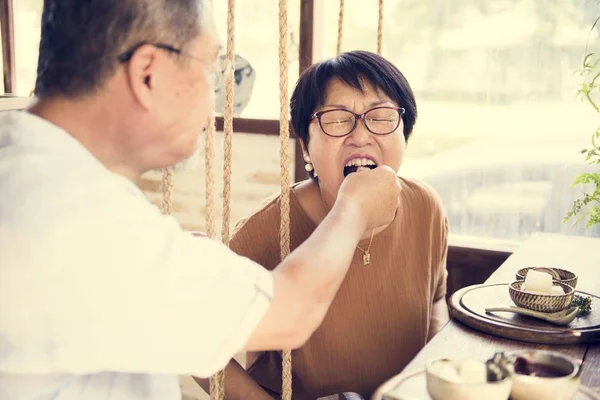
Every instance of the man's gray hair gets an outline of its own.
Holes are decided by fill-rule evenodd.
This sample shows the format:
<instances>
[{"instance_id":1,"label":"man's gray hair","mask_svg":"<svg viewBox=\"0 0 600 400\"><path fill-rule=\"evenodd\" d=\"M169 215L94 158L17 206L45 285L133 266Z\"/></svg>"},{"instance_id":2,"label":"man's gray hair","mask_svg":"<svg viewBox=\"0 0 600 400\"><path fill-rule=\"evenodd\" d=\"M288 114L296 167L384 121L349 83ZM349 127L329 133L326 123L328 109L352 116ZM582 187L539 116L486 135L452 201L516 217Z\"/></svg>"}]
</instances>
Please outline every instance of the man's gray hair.
<instances>
[{"instance_id":1,"label":"man's gray hair","mask_svg":"<svg viewBox=\"0 0 600 400\"><path fill-rule=\"evenodd\" d=\"M203 0L45 0L42 17L41 36L35 93L39 97L59 96L66 97L75 97L88 95L100 88L114 73L119 63L118 56L144 43L154 44L161 43L180 49L199 36Z\"/></svg>"}]
</instances>

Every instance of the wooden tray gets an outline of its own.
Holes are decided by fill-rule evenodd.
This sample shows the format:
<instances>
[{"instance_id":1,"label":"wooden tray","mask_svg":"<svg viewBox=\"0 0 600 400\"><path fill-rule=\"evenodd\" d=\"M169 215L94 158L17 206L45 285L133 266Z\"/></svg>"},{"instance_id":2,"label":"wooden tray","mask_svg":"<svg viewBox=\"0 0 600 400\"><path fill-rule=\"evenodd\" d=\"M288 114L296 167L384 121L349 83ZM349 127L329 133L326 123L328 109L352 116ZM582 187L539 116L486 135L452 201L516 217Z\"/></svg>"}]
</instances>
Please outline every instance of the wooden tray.
<instances>
[{"instance_id":1,"label":"wooden tray","mask_svg":"<svg viewBox=\"0 0 600 400\"><path fill-rule=\"evenodd\" d=\"M421 369L400 376L392 380L383 393L381 400L431 400L426 387L426 378L425 371ZM600 394L596 394L590 389L580 386L578 391L572 400L600 400Z\"/></svg>"},{"instance_id":2,"label":"wooden tray","mask_svg":"<svg viewBox=\"0 0 600 400\"><path fill-rule=\"evenodd\" d=\"M515 305L509 297L508 284L487 284L468 286L458 291L451 296L449 303L450 314L459 321L472 328L489 334L505 338L535 343L552 344L568 344L600 342L600 297L576 290L575 294L592 297L592 311L587 315L578 317L567 326L559 326L533 318L512 313L504 312L485 313L486 307Z\"/></svg>"}]
</instances>

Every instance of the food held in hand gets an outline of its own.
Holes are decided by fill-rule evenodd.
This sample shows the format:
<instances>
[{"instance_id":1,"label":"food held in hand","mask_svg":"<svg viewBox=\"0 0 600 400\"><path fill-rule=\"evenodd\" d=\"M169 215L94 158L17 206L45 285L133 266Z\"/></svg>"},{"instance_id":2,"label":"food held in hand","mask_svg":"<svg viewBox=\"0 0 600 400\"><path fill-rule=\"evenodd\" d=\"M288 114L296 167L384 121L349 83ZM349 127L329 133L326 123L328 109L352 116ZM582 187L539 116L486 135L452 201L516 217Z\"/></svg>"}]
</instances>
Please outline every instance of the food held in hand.
<instances>
[{"instance_id":1,"label":"food held in hand","mask_svg":"<svg viewBox=\"0 0 600 400\"><path fill-rule=\"evenodd\" d=\"M528 292L534 293L545 294L550 294L552 290L553 285L552 281L552 277L550 274L543 272L534 270L530 270L527 274L522 289Z\"/></svg>"}]
</instances>

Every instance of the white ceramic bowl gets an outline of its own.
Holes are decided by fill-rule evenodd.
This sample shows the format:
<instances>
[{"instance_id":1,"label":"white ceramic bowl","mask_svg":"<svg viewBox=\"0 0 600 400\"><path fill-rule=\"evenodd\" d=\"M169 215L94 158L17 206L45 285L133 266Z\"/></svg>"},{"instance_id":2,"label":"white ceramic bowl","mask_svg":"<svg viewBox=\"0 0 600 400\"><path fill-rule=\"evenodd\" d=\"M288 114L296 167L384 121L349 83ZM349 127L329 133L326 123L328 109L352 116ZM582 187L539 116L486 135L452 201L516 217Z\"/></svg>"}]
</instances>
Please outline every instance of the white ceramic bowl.
<instances>
[{"instance_id":1,"label":"white ceramic bowl","mask_svg":"<svg viewBox=\"0 0 600 400\"><path fill-rule=\"evenodd\" d=\"M581 367L581 363L559 353L554 351L534 350L509 352L508 356L519 356L531 363L539 364L550 366L563 376L557 377L545 377L524 375L516 373L512 374L513 385L511 395L511 400L536 400L540 399L549 400L569 400L573 398L579 387Z\"/></svg>"},{"instance_id":2,"label":"white ceramic bowl","mask_svg":"<svg viewBox=\"0 0 600 400\"><path fill-rule=\"evenodd\" d=\"M500 381L494 382L470 383L459 383L448 380L438 375L435 364L439 362L448 362L457 363L463 360L435 359L427 361L426 370L427 391L433 400L508 400L512 386L512 382L510 376Z\"/></svg>"}]
</instances>

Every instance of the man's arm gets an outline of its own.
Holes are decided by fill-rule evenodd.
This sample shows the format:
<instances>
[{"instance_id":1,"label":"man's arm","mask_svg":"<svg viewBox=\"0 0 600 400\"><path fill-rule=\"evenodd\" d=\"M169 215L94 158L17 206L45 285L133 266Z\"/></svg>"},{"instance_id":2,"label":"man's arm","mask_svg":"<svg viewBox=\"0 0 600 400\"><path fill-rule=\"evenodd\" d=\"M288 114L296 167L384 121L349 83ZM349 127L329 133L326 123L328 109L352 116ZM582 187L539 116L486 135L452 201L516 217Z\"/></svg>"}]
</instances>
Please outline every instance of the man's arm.
<instances>
[{"instance_id":1,"label":"man's arm","mask_svg":"<svg viewBox=\"0 0 600 400\"><path fill-rule=\"evenodd\" d=\"M163 216L143 198L109 184L84 191L75 205L61 210L68 216L55 215L56 223L47 235L44 257L38 257L35 249L22 251L16 246L3 252L0 311L0 329L11 350L0 359L0 367L6 373L64 373L83 374L106 370L134 373L183 374L207 377L224 368L232 357L245 347L250 351L298 347L306 341L321 321L347 271L354 248L365 228L391 221L398 205L399 187L392 170L380 167L374 170L352 174L345 180L331 213L307 242L294 252L272 274L253 262L234 253L221 243L183 233L177 221ZM35 232L24 231L23 244L37 243ZM202 314L202 320L191 316Z\"/></svg>"},{"instance_id":2,"label":"man's arm","mask_svg":"<svg viewBox=\"0 0 600 400\"><path fill-rule=\"evenodd\" d=\"M248 341L246 347L246 351L293 349L302 346L322 321L331 302L344 278L354 253L354 248L365 229L365 222L357 217L356 204L346 203L334 208L306 241L293 252L273 271L274 287L274 294L270 308Z\"/></svg>"},{"instance_id":3,"label":"man's arm","mask_svg":"<svg viewBox=\"0 0 600 400\"><path fill-rule=\"evenodd\" d=\"M274 294L270 308L250 337L245 347L246 351L292 349L299 348L306 342L322 321L349 268L357 243L365 230L390 223L393 219L398 206L400 190L398 179L392 169L385 165L372 170L359 167L359 172L351 174L342 183L335 204L327 216L308 239L285 259L273 272L274 286Z\"/></svg>"}]
</instances>

